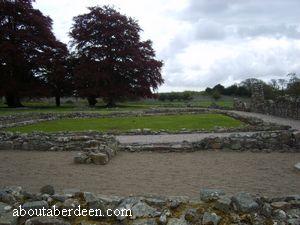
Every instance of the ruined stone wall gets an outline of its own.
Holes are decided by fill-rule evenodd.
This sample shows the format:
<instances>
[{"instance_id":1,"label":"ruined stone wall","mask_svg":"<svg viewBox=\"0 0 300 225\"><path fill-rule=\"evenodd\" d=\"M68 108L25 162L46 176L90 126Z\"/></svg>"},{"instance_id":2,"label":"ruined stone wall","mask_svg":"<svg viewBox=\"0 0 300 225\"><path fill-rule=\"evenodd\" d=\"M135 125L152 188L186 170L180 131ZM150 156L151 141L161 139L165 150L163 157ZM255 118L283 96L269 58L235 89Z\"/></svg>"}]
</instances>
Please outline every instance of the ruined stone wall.
<instances>
[{"instance_id":1,"label":"ruined stone wall","mask_svg":"<svg viewBox=\"0 0 300 225\"><path fill-rule=\"evenodd\" d=\"M22 188L17 186L0 189L0 224L7 225L81 225L98 224L111 225L115 224L130 225L190 225L194 224L201 225L228 225L232 224L247 225L279 224L286 225L300 225L300 195L295 195L273 198L271 197L255 196L249 193L241 192L230 195L226 194L224 190L220 189L215 189L199 188L199 197L192 199L185 196L156 196L154 195L122 197L118 196L108 196L86 192L75 189L65 190L58 192L50 184L41 188L39 193L31 193ZM70 214L44 217L32 215L32 212L43 209L47 212L54 208L60 211L64 210L68 212L70 210ZM14 216L14 210L20 207L26 212L26 216ZM86 210L84 216L79 216L79 207ZM101 210L101 213L95 214L95 210ZM126 209L125 213L119 213Z\"/></svg>"},{"instance_id":2,"label":"ruined stone wall","mask_svg":"<svg viewBox=\"0 0 300 225\"><path fill-rule=\"evenodd\" d=\"M262 113L265 113L264 109L265 101L263 87L264 86L260 83L258 83L252 86L251 106L251 111Z\"/></svg>"},{"instance_id":3,"label":"ruined stone wall","mask_svg":"<svg viewBox=\"0 0 300 225\"><path fill-rule=\"evenodd\" d=\"M15 133L9 132L0 132L0 150L9 150L42 151L81 151L74 159L74 163L82 163L107 164L116 154L119 148L119 142L112 136L106 135L96 132L73 132L45 133L41 133L37 132L28 134Z\"/></svg>"},{"instance_id":4,"label":"ruined stone wall","mask_svg":"<svg viewBox=\"0 0 300 225\"><path fill-rule=\"evenodd\" d=\"M300 152L300 132L294 132L288 130L284 131L272 131L258 132L242 134L237 133L226 136L211 136L196 142L171 143L148 144L132 144L122 145L120 150L124 151L135 152L147 151L168 152L186 152L219 150L220 151L229 151L242 152L246 151L255 152Z\"/></svg>"},{"instance_id":5,"label":"ruined stone wall","mask_svg":"<svg viewBox=\"0 0 300 225\"><path fill-rule=\"evenodd\" d=\"M274 100L271 100L265 101L264 108L263 106L263 111L268 114L283 117L296 119L300 119L300 96L298 99L296 98L291 97L287 96L283 96L285 97L281 97L273 101Z\"/></svg>"},{"instance_id":6,"label":"ruined stone wall","mask_svg":"<svg viewBox=\"0 0 300 225\"><path fill-rule=\"evenodd\" d=\"M96 153L101 153L107 155L108 161L116 154L117 150L134 151L143 151L147 150L152 151L183 151L219 150L226 151L226 150L235 151L257 151L261 152L266 151L277 151L300 152L300 132L294 132L290 130L279 130L277 131L273 131L251 132L243 134L239 134L237 133L226 136L213 136L205 138L198 142L168 143L159 146L152 144L147 145L139 144L134 145L120 144L114 136L104 135L97 132L76 132L42 133L43 132L25 134L8 132L0 132L0 150L7 150L62 151L80 151L82 152L81 156L75 159L77 163L86 163L88 159L88 155Z\"/></svg>"},{"instance_id":7,"label":"ruined stone wall","mask_svg":"<svg viewBox=\"0 0 300 225\"><path fill-rule=\"evenodd\" d=\"M234 109L241 111L250 111L255 112L272 115L287 118L300 119L300 95L298 98L289 96L282 96L277 98L273 100L265 100L264 95L263 88L262 84L254 84L252 90L252 94L250 106L238 99L234 99Z\"/></svg>"}]
</instances>

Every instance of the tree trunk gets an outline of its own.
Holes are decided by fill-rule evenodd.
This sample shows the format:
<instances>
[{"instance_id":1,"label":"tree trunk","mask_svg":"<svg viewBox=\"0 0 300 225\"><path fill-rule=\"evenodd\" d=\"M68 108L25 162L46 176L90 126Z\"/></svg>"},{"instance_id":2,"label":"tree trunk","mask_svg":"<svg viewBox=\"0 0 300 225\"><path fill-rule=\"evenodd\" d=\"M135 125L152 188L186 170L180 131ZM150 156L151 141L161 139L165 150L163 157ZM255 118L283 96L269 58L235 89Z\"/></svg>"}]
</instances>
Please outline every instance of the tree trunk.
<instances>
[{"instance_id":1,"label":"tree trunk","mask_svg":"<svg viewBox=\"0 0 300 225\"><path fill-rule=\"evenodd\" d=\"M20 99L20 98L14 95L6 95L5 97L7 106L12 108L23 107L25 107L21 104Z\"/></svg>"},{"instance_id":2,"label":"tree trunk","mask_svg":"<svg viewBox=\"0 0 300 225\"><path fill-rule=\"evenodd\" d=\"M57 107L60 107L61 103L60 98L60 96L55 96L55 102Z\"/></svg>"},{"instance_id":3,"label":"tree trunk","mask_svg":"<svg viewBox=\"0 0 300 225\"><path fill-rule=\"evenodd\" d=\"M91 96L87 98L88 102L90 107L94 107L96 105L97 101L95 97L93 96Z\"/></svg>"},{"instance_id":4,"label":"tree trunk","mask_svg":"<svg viewBox=\"0 0 300 225\"><path fill-rule=\"evenodd\" d=\"M109 99L109 100L106 106L108 108L112 108L116 107L116 103L115 103L114 99Z\"/></svg>"}]
</instances>

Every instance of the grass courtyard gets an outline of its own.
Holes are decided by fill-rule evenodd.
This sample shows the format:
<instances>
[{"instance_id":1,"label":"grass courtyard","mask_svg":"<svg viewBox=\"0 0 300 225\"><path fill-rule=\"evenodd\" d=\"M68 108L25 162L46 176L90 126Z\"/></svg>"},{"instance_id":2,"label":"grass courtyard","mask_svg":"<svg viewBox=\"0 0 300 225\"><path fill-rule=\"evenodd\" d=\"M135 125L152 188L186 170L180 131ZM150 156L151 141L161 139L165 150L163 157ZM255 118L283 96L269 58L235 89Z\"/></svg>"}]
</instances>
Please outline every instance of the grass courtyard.
<instances>
[{"instance_id":1,"label":"grass courtyard","mask_svg":"<svg viewBox=\"0 0 300 225\"><path fill-rule=\"evenodd\" d=\"M199 114L195 115L189 114L184 115L166 115L154 116L132 117L103 118L74 119L65 119L52 121L42 122L35 124L11 128L7 130L13 131L26 132L26 133L36 131L50 132L67 131L84 131L91 130L105 132L122 132L134 129L140 129L147 128L156 131L164 129L170 131L178 131L184 128L191 130L212 130L215 126L227 128L239 127L245 125L240 121L235 119L221 114Z\"/></svg>"}]
</instances>

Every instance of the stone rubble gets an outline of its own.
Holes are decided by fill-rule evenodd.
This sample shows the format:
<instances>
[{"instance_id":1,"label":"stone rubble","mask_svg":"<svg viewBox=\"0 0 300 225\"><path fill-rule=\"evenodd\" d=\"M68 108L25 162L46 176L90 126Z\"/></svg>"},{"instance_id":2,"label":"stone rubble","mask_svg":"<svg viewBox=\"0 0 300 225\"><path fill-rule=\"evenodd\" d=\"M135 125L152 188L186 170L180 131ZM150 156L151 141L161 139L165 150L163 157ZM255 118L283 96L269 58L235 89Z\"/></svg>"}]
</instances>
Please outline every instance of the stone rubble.
<instances>
[{"instance_id":1,"label":"stone rubble","mask_svg":"<svg viewBox=\"0 0 300 225\"><path fill-rule=\"evenodd\" d=\"M29 193L25 190L19 187L8 187L0 190L0 225L72 225L102 224L105 225L115 224L134 225L187 225L191 224L204 225L260 225L267 224L300 225L300 195L289 196L278 198L270 198L252 195L248 193L242 192L229 196L221 190L215 189L201 189L199 195L199 199L192 199L182 196L165 197L159 196L132 196L128 197L108 196L99 195L74 189L62 191L64 193L57 193L52 186L48 185L41 188L41 193ZM127 217L121 217L117 216L109 217L105 215L102 217L76 217L75 214L70 217L14 217L11 212L21 206L24 210L45 208L50 209L55 205L58 209L75 209L79 206L83 209L101 209L104 213L108 208L113 210L125 208L131 210L131 216ZM7 203L4 195L12 195L13 201ZM50 190L51 194L44 194L45 190ZM60 201L56 200L56 196L61 196ZM176 207L171 205L176 200Z\"/></svg>"}]
</instances>

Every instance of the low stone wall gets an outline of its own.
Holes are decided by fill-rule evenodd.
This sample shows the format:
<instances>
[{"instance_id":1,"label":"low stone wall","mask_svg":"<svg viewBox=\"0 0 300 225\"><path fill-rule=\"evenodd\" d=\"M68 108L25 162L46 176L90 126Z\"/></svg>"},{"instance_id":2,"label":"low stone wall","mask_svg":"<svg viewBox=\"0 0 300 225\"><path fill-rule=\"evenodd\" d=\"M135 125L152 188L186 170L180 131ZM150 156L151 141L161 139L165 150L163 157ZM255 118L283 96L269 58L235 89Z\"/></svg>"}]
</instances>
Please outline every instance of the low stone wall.
<instances>
[{"instance_id":1,"label":"low stone wall","mask_svg":"<svg viewBox=\"0 0 300 225\"><path fill-rule=\"evenodd\" d=\"M79 155L74 158L74 163L83 163L106 164L117 152L119 148L119 142L112 136L105 135L95 132L75 132L45 133L34 133L26 134L7 132L0 132L0 150L26 150L49 151L82 151Z\"/></svg>"},{"instance_id":2,"label":"low stone wall","mask_svg":"<svg viewBox=\"0 0 300 225\"><path fill-rule=\"evenodd\" d=\"M79 112L63 113L35 113L37 112L31 113L32 112L26 113L27 112L23 113L16 113L16 114L0 116L0 129L3 129L12 127L28 125L38 123L44 121L48 121L61 119L90 118L99 118L104 116L98 113L83 113Z\"/></svg>"},{"instance_id":3,"label":"low stone wall","mask_svg":"<svg viewBox=\"0 0 300 225\"><path fill-rule=\"evenodd\" d=\"M26 134L20 133L4 132L0 132L0 150L25 150L48 151L81 151L80 155L73 160L78 163L87 163L91 162L91 158L96 157L97 153L104 153L109 159L116 154L117 150L120 149L127 151L186 151L213 150L253 151L289 151L300 152L300 132L296 132L289 130L280 130L278 131L270 131L247 133L237 133L219 137L215 135L205 138L198 142L189 143L189 142L178 143L150 144L145 145L141 144L122 145L116 140L114 136L104 135L97 132L77 132L41 133L43 132Z\"/></svg>"},{"instance_id":4,"label":"low stone wall","mask_svg":"<svg viewBox=\"0 0 300 225\"><path fill-rule=\"evenodd\" d=\"M61 193L56 193L54 188L49 185L41 188L40 193L30 193L20 187L11 187L0 189L0 224L11 225L25 224L26 225L69 225L74 224L79 225L98 224L151 225L186 225L190 224L209 225L225 225L236 224L245 225L282 224L296 225L300 224L300 195L295 195L276 198L270 198L259 196L255 196L245 192L240 192L233 195L227 195L223 190L213 189L203 189L199 190L199 198L191 199L185 196L175 196L171 197L163 196L152 196L154 195L125 197L100 195L74 189L70 190L65 190ZM13 211L20 207L27 212L45 209L47 213L49 209L53 209L71 211L70 215L65 216L37 217L32 216L16 217L13 216ZM89 216L78 216L79 211L75 212L79 207L87 212L94 212ZM108 215L115 213L112 217ZM99 216L100 214L99 209L103 216ZM97 214L94 210L98 210ZM124 214L121 213L123 209Z\"/></svg>"},{"instance_id":5,"label":"low stone wall","mask_svg":"<svg viewBox=\"0 0 300 225\"><path fill-rule=\"evenodd\" d=\"M227 137L216 137L212 135L211 137L205 138L200 141L196 142L169 143L157 144L132 144L123 146L120 150L132 152L147 151L170 152L188 152L208 150L236 151L243 152L241 151L262 152L300 152L300 132L295 132L287 130L288 131L277 131L263 132L232 134Z\"/></svg>"},{"instance_id":6,"label":"low stone wall","mask_svg":"<svg viewBox=\"0 0 300 225\"><path fill-rule=\"evenodd\" d=\"M118 145L118 143L113 136L106 135L96 132L70 132L48 133L39 132L27 133L0 132L0 150L26 150L49 151L80 151L86 149L95 148L101 145Z\"/></svg>"},{"instance_id":7,"label":"low stone wall","mask_svg":"<svg viewBox=\"0 0 300 225\"><path fill-rule=\"evenodd\" d=\"M271 132L259 132L248 135L239 134L235 134L228 137L218 137L206 138L198 142L192 144L194 150L220 149L224 150L245 151L252 151L256 152L263 151L283 151L300 152L300 132L284 131L273 131Z\"/></svg>"}]
</instances>

